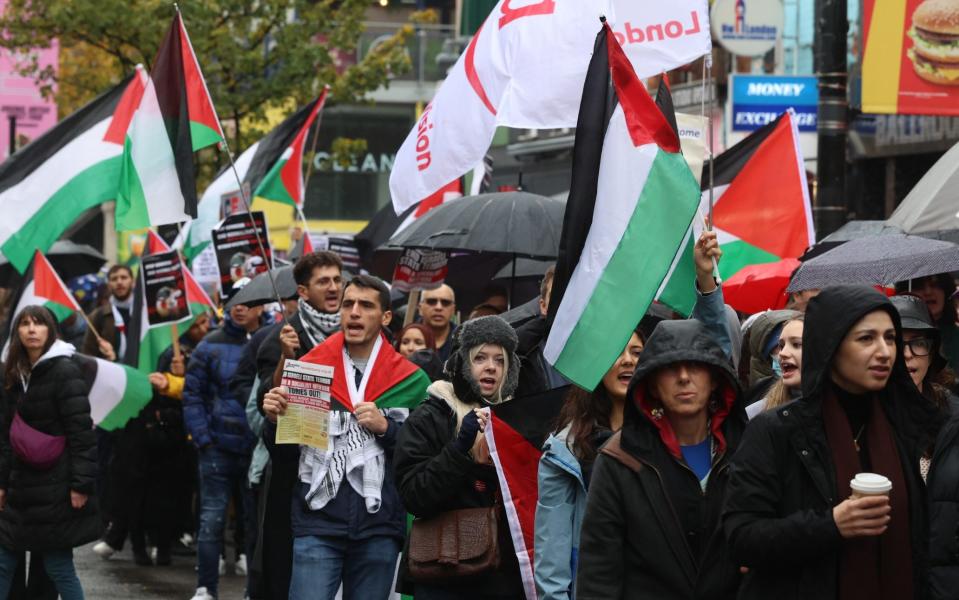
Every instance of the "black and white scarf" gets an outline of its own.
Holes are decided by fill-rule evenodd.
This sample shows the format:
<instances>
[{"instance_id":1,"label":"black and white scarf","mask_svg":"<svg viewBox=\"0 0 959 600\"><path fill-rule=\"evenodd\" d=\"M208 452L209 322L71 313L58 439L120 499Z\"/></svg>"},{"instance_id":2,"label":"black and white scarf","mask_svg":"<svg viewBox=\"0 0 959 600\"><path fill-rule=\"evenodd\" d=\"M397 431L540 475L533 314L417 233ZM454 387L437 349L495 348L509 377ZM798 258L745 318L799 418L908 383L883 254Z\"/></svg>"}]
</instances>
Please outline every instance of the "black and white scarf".
<instances>
[{"instance_id":1,"label":"black and white scarf","mask_svg":"<svg viewBox=\"0 0 959 600\"><path fill-rule=\"evenodd\" d=\"M298 301L299 314L306 334L313 346L319 345L328 337L340 329L340 325L341 321L339 312L333 313L326 313L318 310L301 297Z\"/></svg>"},{"instance_id":2,"label":"black and white scarf","mask_svg":"<svg viewBox=\"0 0 959 600\"><path fill-rule=\"evenodd\" d=\"M132 309L133 311L133 294L131 293L126 300L118 300L115 296L111 295L109 300L114 321L115 327L119 334L119 348L116 352L116 360L121 363L124 360L127 349L127 341L126 337L127 327L119 308L123 308L133 318Z\"/></svg>"}]
</instances>

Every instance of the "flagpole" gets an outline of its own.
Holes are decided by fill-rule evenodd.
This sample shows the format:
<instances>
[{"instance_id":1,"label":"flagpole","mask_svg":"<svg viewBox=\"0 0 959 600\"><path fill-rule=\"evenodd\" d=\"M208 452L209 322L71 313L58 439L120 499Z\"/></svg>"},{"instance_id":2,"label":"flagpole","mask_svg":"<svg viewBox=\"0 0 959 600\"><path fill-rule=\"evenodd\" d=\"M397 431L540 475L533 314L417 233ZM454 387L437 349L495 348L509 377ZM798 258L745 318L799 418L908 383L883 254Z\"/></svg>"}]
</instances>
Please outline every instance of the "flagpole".
<instances>
[{"instance_id":1,"label":"flagpole","mask_svg":"<svg viewBox=\"0 0 959 600\"><path fill-rule=\"evenodd\" d=\"M87 324L88 328L94 335L98 341L103 341L103 339L99 333L93 325L86 313L82 309L77 311L81 316Z\"/></svg>"},{"instance_id":2,"label":"flagpole","mask_svg":"<svg viewBox=\"0 0 959 600\"><path fill-rule=\"evenodd\" d=\"M714 85L708 82L712 79L712 53L704 55L703 78L703 92L701 100L701 111L705 113L705 88L709 86L709 101L710 111L707 119L708 135L709 172L708 219L699 211L704 223L707 232L713 230L714 186L714 153L713 117L715 105ZM714 276L717 285L722 285L722 279L718 267L718 262L715 257L712 257Z\"/></svg>"},{"instance_id":3,"label":"flagpole","mask_svg":"<svg viewBox=\"0 0 959 600\"><path fill-rule=\"evenodd\" d=\"M303 183L303 197L299 203L295 206L298 216L303 225L304 235L309 235L308 223L302 208L302 204L305 204L306 197L306 193L312 173L313 164L316 157L316 150L320 126L323 114L323 110L318 110L313 127L313 137L310 150L310 160L308 161L306 173ZM330 84L325 84L323 92L317 102L322 99L324 103L331 88Z\"/></svg>"}]
</instances>

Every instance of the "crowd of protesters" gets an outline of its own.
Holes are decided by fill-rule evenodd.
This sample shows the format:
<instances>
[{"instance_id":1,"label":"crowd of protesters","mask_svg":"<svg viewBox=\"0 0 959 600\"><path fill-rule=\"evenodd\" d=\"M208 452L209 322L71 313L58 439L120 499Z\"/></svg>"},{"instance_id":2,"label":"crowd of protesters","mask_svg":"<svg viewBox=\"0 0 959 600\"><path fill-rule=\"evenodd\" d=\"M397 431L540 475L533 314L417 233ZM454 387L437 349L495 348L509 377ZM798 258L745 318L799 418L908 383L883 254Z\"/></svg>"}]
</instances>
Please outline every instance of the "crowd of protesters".
<instances>
[{"instance_id":1,"label":"crowd of protesters","mask_svg":"<svg viewBox=\"0 0 959 600\"><path fill-rule=\"evenodd\" d=\"M955 284L948 274L902 282L892 297L873 288L840 286L794 294L787 309L740 316L726 306L712 272L721 252L714 234L706 232L695 246L696 305L688 320L654 304L593 391L571 385L543 356L553 275L550 267L540 286L539 313L516 328L503 318L507 298L494 291L457 325L456 293L447 284L422 293L406 326L393 318L396 299L377 277L346 272L338 255L325 251L306 254L292 268L297 291L278 305L227 304L249 280L241 279L224 296L221 314L199 314L149 376L154 399L122 428L111 432L92 426L89 381L80 354L121 362L131 345L134 279L130 268L115 265L106 275L108 289L86 319L60 322L45 308L33 305L15 315L5 356L0 417L0 598L83 598L71 552L80 545L108 560L129 542L137 566L161 566L195 560L197 583L193 600L213 600L228 566L245 577L247 598L368 600L412 593L416 599L522 599L527 593L504 509L503 492L485 435L492 407L560 388L566 397L540 457L532 568L537 596L541 600L635 598L955 599L959 583L959 409L954 370L959 364ZM278 419L287 412L289 396L280 379L288 359L334 365L333 395L353 409L330 412L327 451L276 442ZM871 472L884 482L875 494L851 485ZM79 298L91 283L84 279L73 286Z\"/></svg>"}]
</instances>

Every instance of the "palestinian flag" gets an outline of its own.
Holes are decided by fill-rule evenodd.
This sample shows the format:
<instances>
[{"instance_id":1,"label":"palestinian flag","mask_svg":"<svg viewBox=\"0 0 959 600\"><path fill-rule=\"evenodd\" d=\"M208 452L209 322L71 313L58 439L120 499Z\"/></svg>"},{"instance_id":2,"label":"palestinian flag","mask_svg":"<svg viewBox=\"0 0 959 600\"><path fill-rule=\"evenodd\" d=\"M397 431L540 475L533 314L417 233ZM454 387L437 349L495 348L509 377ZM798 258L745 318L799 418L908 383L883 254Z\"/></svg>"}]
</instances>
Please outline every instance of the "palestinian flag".
<instances>
[{"instance_id":1,"label":"palestinian flag","mask_svg":"<svg viewBox=\"0 0 959 600\"><path fill-rule=\"evenodd\" d=\"M0 167L0 250L20 273L26 270L37 249L44 253L86 211L116 197L126 125L142 93L143 81L139 75L129 77L65 119L5 161Z\"/></svg>"},{"instance_id":2,"label":"palestinian flag","mask_svg":"<svg viewBox=\"0 0 959 600\"><path fill-rule=\"evenodd\" d=\"M683 251L683 241L699 205L700 189L681 153L678 135L635 73L608 25L600 32L586 78L574 145L573 174L550 305L550 332L544 350L545 357L569 380L592 391L626 344L632 332L655 297L675 260Z\"/></svg>"},{"instance_id":3,"label":"palestinian flag","mask_svg":"<svg viewBox=\"0 0 959 600\"><path fill-rule=\"evenodd\" d=\"M216 311L215 305L185 265L183 270L186 287L186 294L193 318L182 323L150 327L148 319L142 268L137 280L132 314L141 316L138 318L132 317L128 335L128 347L124 360L125 364L143 373L148 373L156 371L160 355L173 344L173 340L191 326L196 317L205 312ZM169 252L170 248L152 229L148 234L147 254L158 252Z\"/></svg>"},{"instance_id":4,"label":"palestinian flag","mask_svg":"<svg viewBox=\"0 0 959 600\"><path fill-rule=\"evenodd\" d=\"M304 227L303 235L294 245L288 256L288 260L294 262L303 256L315 252L314 247L308 230Z\"/></svg>"},{"instance_id":5,"label":"palestinian flag","mask_svg":"<svg viewBox=\"0 0 959 600\"><path fill-rule=\"evenodd\" d=\"M308 117L301 127L293 141L263 178L254 192L254 197L261 197L267 200L288 204L295 207L303 207L305 188L302 170L304 152L304 148L313 124L322 110L330 87L326 86L321 95L314 103Z\"/></svg>"},{"instance_id":6,"label":"palestinian flag","mask_svg":"<svg viewBox=\"0 0 959 600\"><path fill-rule=\"evenodd\" d=\"M81 308L69 290L43 254L38 249L34 255L34 261L32 267L25 276L24 284L15 305L11 320L15 319L17 314L26 306L35 305L45 306L53 312L58 321L62 321L75 312L82 312Z\"/></svg>"},{"instance_id":7,"label":"palestinian flag","mask_svg":"<svg viewBox=\"0 0 959 600\"><path fill-rule=\"evenodd\" d=\"M410 409L416 407L425 399L430 380L422 370L395 351L383 335L370 357L368 365L372 365L372 371L364 376L365 387L361 390L364 401L375 402L379 409ZM334 410L344 410L352 412L354 408L347 378L353 379L352 365L347 365L347 358L344 352L345 339L342 332L337 332L303 356L300 360L316 364L332 366L335 370L330 392Z\"/></svg>"},{"instance_id":8,"label":"palestinian flag","mask_svg":"<svg viewBox=\"0 0 959 600\"><path fill-rule=\"evenodd\" d=\"M146 88L125 139L116 210L116 228L120 231L181 222L196 217L197 209L193 156L195 151L224 140L224 136L180 15L178 10L154 62Z\"/></svg>"},{"instance_id":9,"label":"palestinian flag","mask_svg":"<svg viewBox=\"0 0 959 600\"><path fill-rule=\"evenodd\" d=\"M292 143L315 107L313 102L302 107L263 137L240 154L235 161L237 172L247 193L257 188L285 151ZM197 207L197 217L184 226L174 246L182 249L185 258L192 260L211 244L211 232L222 218L221 207L224 195L239 194L236 177L230 167L225 167L204 192Z\"/></svg>"},{"instance_id":10,"label":"palestinian flag","mask_svg":"<svg viewBox=\"0 0 959 600\"><path fill-rule=\"evenodd\" d=\"M81 367L88 385L91 414L94 425L108 431L123 428L131 418L135 417L152 398L153 389L146 374L130 366L75 353L74 359Z\"/></svg>"},{"instance_id":11,"label":"palestinian flag","mask_svg":"<svg viewBox=\"0 0 959 600\"><path fill-rule=\"evenodd\" d=\"M6 360L10 336L14 334L12 328L17 316L25 307L34 305L46 307L53 313L57 321L61 322L75 312L80 312L81 308L67 287L63 282L44 255L39 250L35 252L33 260L24 276L23 282L11 304L14 308L4 325L3 338L2 360Z\"/></svg>"},{"instance_id":12,"label":"palestinian flag","mask_svg":"<svg viewBox=\"0 0 959 600\"><path fill-rule=\"evenodd\" d=\"M535 395L517 399L492 407L490 424L485 433L492 459L496 467L513 542L519 564L527 599L535 600L536 594L533 573L534 558L535 516L538 497L538 469L543 446L562 408L569 385Z\"/></svg>"},{"instance_id":13,"label":"palestinian flag","mask_svg":"<svg viewBox=\"0 0 959 600\"><path fill-rule=\"evenodd\" d=\"M743 268L750 265L776 262L786 258L797 258L816 242L805 168L799 144L799 134L794 114L790 110L715 158L713 223L724 255L718 267L723 280L727 280ZM698 222L689 232L686 252L689 259L679 261L659 299L678 312L689 315L695 302L694 284L695 272L692 257L692 248L701 226ZM704 178L701 208L705 215L708 211L708 178ZM706 164L703 173L709 172Z\"/></svg>"}]
</instances>

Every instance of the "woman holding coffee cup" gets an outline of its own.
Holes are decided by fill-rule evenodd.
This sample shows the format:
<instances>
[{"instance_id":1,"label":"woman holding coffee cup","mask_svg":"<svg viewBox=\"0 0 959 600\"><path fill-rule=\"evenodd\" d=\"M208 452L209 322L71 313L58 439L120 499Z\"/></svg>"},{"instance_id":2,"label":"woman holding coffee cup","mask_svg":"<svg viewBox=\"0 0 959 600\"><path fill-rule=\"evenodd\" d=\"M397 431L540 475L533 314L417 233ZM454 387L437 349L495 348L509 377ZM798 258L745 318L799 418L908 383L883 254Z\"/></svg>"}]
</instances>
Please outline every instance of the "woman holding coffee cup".
<instances>
[{"instance_id":1,"label":"woman holding coffee cup","mask_svg":"<svg viewBox=\"0 0 959 600\"><path fill-rule=\"evenodd\" d=\"M926 513L918 460L938 432L942 414L920 394L906 371L899 315L888 299L870 287L827 287L808 304L803 335L802 399L755 417L733 459L722 521L734 559L748 569L738 598L789 598L902 600L921 599L925 580Z\"/></svg>"}]
</instances>

